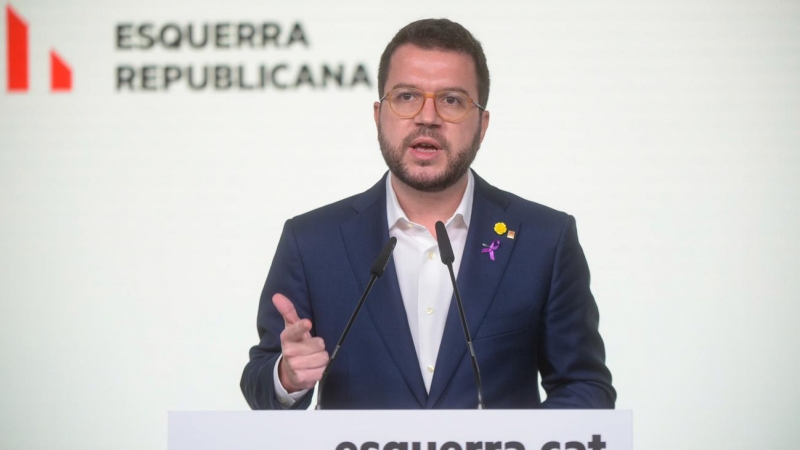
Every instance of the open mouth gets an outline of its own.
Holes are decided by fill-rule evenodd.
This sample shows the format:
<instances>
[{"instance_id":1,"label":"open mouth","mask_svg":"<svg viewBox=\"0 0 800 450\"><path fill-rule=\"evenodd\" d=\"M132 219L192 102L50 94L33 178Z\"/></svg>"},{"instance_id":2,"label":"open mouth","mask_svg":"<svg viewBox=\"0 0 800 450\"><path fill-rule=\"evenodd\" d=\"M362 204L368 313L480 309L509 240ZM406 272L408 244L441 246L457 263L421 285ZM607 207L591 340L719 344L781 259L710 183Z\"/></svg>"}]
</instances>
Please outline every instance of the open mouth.
<instances>
[{"instance_id":1,"label":"open mouth","mask_svg":"<svg viewBox=\"0 0 800 450\"><path fill-rule=\"evenodd\" d=\"M431 152L431 153L436 151L440 149L432 145L428 144L418 144L420 145L413 146L414 149L421 152Z\"/></svg>"},{"instance_id":2,"label":"open mouth","mask_svg":"<svg viewBox=\"0 0 800 450\"><path fill-rule=\"evenodd\" d=\"M416 151L422 153L434 153L439 150L441 150L441 146L434 140L429 138L419 138L412 141L412 142L410 147Z\"/></svg>"}]
</instances>

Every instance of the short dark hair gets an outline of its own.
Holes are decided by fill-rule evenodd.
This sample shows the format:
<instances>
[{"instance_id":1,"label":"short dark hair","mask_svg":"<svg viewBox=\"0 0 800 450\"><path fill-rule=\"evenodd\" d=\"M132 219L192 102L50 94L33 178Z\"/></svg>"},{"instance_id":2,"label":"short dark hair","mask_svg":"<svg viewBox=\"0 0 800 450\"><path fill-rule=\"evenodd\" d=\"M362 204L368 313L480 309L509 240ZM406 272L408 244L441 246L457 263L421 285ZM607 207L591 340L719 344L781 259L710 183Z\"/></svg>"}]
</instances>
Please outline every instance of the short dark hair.
<instances>
[{"instance_id":1,"label":"short dark hair","mask_svg":"<svg viewBox=\"0 0 800 450\"><path fill-rule=\"evenodd\" d=\"M480 43L468 30L458 23L443 18L441 19L424 19L413 22L400 29L384 50L379 63L378 80L379 98L383 96L388 75L391 57L399 46L411 44L424 49L439 49L455 51L469 55L474 61L478 83L478 103L485 107L488 102L490 82L489 72L486 58Z\"/></svg>"}]
</instances>

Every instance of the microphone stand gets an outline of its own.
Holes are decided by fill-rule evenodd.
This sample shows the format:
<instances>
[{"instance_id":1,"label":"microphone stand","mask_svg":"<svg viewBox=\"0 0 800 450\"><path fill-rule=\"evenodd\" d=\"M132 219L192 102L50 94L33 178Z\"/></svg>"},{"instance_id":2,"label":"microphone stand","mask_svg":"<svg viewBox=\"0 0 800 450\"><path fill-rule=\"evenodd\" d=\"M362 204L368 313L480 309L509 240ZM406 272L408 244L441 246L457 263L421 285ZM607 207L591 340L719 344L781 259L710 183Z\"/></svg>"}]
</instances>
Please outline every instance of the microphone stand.
<instances>
[{"instance_id":1,"label":"microphone stand","mask_svg":"<svg viewBox=\"0 0 800 450\"><path fill-rule=\"evenodd\" d=\"M384 272L397 241L396 237L391 237L385 245L376 259L371 269L371 277L355 309L347 323L343 332L338 341L324 370L319 383L317 401L315 410L322 410L321 406L323 389L329 373L330 368L346 338L351 328L375 282Z\"/></svg>"},{"instance_id":2,"label":"microphone stand","mask_svg":"<svg viewBox=\"0 0 800 450\"><path fill-rule=\"evenodd\" d=\"M474 372L477 389L478 409L484 409L482 386L482 382L479 368L472 341L471 336L469 332L463 305L452 265L455 259L450 240L443 222L438 221L435 225L442 262L447 266L453 287L459 314Z\"/></svg>"}]
</instances>

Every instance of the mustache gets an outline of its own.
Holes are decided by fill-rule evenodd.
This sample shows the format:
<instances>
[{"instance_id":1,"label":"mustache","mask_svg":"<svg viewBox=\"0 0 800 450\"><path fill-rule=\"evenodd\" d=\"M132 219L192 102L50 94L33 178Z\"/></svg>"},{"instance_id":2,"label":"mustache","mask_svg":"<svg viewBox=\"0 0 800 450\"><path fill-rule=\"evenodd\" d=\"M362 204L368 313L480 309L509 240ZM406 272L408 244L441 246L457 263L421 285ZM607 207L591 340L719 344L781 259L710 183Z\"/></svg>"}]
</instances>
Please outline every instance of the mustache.
<instances>
[{"instance_id":1,"label":"mustache","mask_svg":"<svg viewBox=\"0 0 800 450\"><path fill-rule=\"evenodd\" d=\"M450 145L446 138L436 129L428 127L421 127L414 132L408 135L403 141L401 148L406 148L411 146L414 140L420 137L427 137L436 140L439 144L442 150L449 151L450 149Z\"/></svg>"}]
</instances>

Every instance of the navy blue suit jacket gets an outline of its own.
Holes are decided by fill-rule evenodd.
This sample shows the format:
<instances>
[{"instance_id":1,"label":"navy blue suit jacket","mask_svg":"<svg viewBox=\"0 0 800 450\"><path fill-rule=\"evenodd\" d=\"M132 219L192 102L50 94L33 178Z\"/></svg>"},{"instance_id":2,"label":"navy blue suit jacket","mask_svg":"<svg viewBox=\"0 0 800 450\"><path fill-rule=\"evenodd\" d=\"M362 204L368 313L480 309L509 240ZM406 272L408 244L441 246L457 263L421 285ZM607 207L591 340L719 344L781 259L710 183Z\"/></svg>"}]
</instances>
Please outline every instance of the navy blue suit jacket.
<instances>
[{"instance_id":1,"label":"navy blue suit jacket","mask_svg":"<svg viewBox=\"0 0 800 450\"><path fill-rule=\"evenodd\" d=\"M476 175L472 218L457 279L482 376L486 408L613 408L616 396L605 361L604 346L598 331L598 310L590 290L588 266L578 241L574 217L494 188ZM322 337L330 354L368 281L373 261L388 238L385 181L381 181L364 193L287 220L262 294L257 321L260 343L252 348L240 383L244 396L252 409L281 409L273 388L273 366L281 350L279 337L285 323L270 300L279 291L293 301L300 317L312 320L312 334ZM425 390L394 267L391 260L384 275L378 280L331 369L324 393L323 407L360 409L475 408L477 403L475 381L454 299L451 303L429 394ZM497 236L492 227L500 221L516 233L515 239ZM493 261L481 249L499 237L501 243ZM541 403L538 388L539 372L548 398ZM312 396L308 395L293 407L306 409Z\"/></svg>"}]
</instances>

